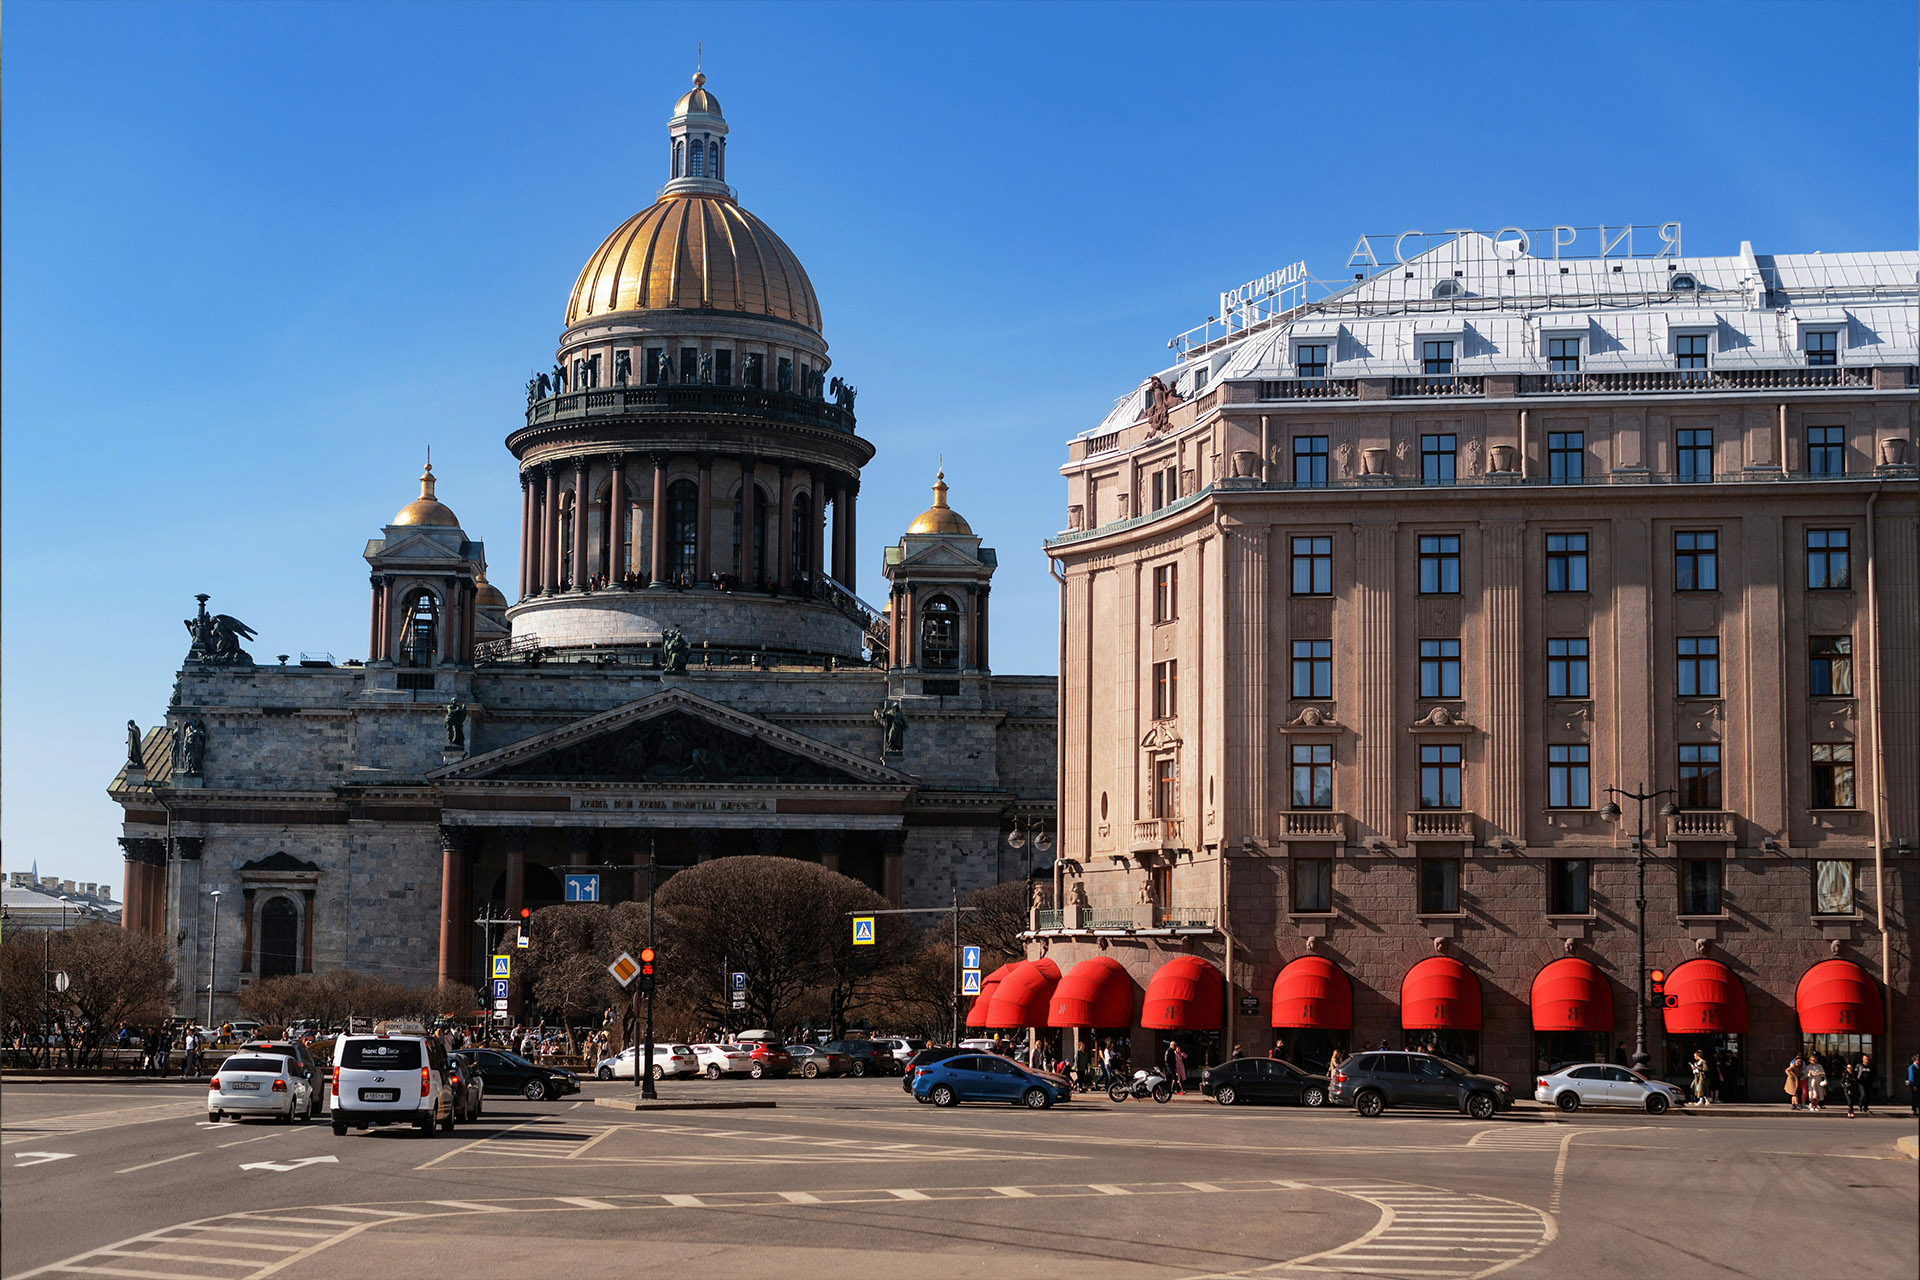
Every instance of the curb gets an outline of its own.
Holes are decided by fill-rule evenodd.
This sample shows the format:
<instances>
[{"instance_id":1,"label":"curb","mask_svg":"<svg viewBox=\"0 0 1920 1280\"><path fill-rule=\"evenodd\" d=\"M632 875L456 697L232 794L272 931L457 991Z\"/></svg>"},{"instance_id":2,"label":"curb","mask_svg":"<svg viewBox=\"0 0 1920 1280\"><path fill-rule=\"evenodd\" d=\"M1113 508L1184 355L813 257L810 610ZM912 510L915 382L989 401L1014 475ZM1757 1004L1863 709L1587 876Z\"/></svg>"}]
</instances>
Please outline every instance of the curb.
<instances>
[{"instance_id":1,"label":"curb","mask_svg":"<svg viewBox=\"0 0 1920 1280\"><path fill-rule=\"evenodd\" d=\"M1920 1137L1906 1136L1896 1140L1896 1148L1912 1159L1920 1160Z\"/></svg>"},{"instance_id":2,"label":"curb","mask_svg":"<svg viewBox=\"0 0 1920 1280\"><path fill-rule=\"evenodd\" d=\"M597 1098L592 1100L596 1106L625 1111L718 1110L774 1109L778 1105L775 1101L761 1100L708 1101L628 1101L617 1099Z\"/></svg>"}]
</instances>

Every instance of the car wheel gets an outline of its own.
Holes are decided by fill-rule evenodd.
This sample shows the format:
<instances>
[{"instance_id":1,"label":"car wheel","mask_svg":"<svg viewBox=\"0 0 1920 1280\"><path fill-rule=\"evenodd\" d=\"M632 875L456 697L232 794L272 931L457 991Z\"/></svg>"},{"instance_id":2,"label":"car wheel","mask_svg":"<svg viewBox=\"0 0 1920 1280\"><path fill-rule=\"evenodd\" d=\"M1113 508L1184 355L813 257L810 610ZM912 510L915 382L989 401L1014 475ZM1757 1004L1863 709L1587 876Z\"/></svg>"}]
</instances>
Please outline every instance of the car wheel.
<instances>
[{"instance_id":1,"label":"car wheel","mask_svg":"<svg viewBox=\"0 0 1920 1280\"><path fill-rule=\"evenodd\" d=\"M1052 1100L1046 1090L1039 1087L1031 1087L1023 1093L1022 1101L1028 1109L1045 1109L1051 1106Z\"/></svg>"},{"instance_id":2,"label":"car wheel","mask_svg":"<svg viewBox=\"0 0 1920 1280\"><path fill-rule=\"evenodd\" d=\"M322 1113L319 1098L317 1094L310 1097L307 1119L311 1121L319 1119Z\"/></svg>"},{"instance_id":3,"label":"car wheel","mask_svg":"<svg viewBox=\"0 0 1920 1280\"><path fill-rule=\"evenodd\" d=\"M650 1075L652 1079L657 1081L665 1078L665 1070L663 1066L656 1063L650 1069Z\"/></svg>"},{"instance_id":4,"label":"car wheel","mask_svg":"<svg viewBox=\"0 0 1920 1280\"><path fill-rule=\"evenodd\" d=\"M1555 1098L1555 1103L1560 1111L1568 1113L1576 1112L1581 1107L1581 1101L1577 1092L1573 1090L1565 1090Z\"/></svg>"},{"instance_id":5,"label":"car wheel","mask_svg":"<svg viewBox=\"0 0 1920 1280\"><path fill-rule=\"evenodd\" d=\"M951 1107L957 1104L958 1098L954 1090L948 1085L942 1084L934 1087L930 1093L930 1101L937 1107Z\"/></svg>"},{"instance_id":6,"label":"car wheel","mask_svg":"<svg viewBox=\"0 0 1920 1280\"><path fill-rule=\"evenodd\" d=\"M292 1124L295 1113L295 1107L292 1099L290 1099L286 1111L282 1114L275 1116L275 1122L282 1124Z\"/></svg>"},{"instance_id":7,"label":"car wheel","mask_svg":"<svg viewBox=\"0 0 1920 1280\"><path fill-rule=\"evenodd\" d=\"M1670 1100L1664 1093L1654 1092L1647 1096L1645 1106L1647 1113L1658 1116L1667 1112L1670 1105Z\"/></svg>"},{"instance_id":8,"label":"car wheel","mask_svg":"<svg viewBox=\"0 0 1920 1280\"><path fill-rule=\"evenodd\" d=\"M210 1123L217 1124L221 1122L222 1116L220 1112L216 1111L209 1111L208 1118Z\"/></svg>"},{"instance_id":9,"label":"car wheel","mask_svg":"<svg viewBox=\"0 0 1920 1280\"><path fill-rule=\"evenodd\" d=\"M758 1080L764 1077L765 1073L765 1068L761 1063L756 1063L749 1069L749 1073L750 1078Z\"/></svg>"},{"instance_id":10,"label":"car wheel","mask_svg":"<svg viewBox=\"0 0 1920 1280\"><path fill-rule=\"evenodd\" d=\"M852 1074L856 1077L864 1077L868 1072L868 1065L862 1060L856 1059L853 1064L852 1069Z\"/></svg>"},{"instance_id":11,"label":"car wheel","mask_svg":"<svg viewBox=\"0 0 1920 1280\"><path fill-rule=\"evenodd\" d=\"M1476 1120L1486 1120L1492 1118L1497 1110L1497 1103L1492 1095L1484 1093L1474 1093L1468 1098L1466 1107L1468 1115Z\"/></svg>"},{"instance_id":12,"label":"car wheel","mask_svg":"<svg viewBox=\"0 0 1920 1280\"><path fill-rule=\"evenodd\" d=\"M711 1080L717 1080L721 1078L723 1073L721 1068L715 1064L710 1064L705 1070L706 1077Z\"/></svg>"},{"instance_id":13,"label":"car wheel","mask_svg":"<svg viewBox=\"0 0 1920 1280\"><path fill-rule=\"evenodd\" d=\"M1312 1108L1317 1108L1325 1106L1327 1101L1325 1090L1318 1086L1310 1086L1303 1090L1301 1097L1302 1105Z\"/></svg>"},{"instance_id":14,"label":"car wheel","mask_svg":"<svg viewBox=\"0 0 1920 1280\"><path fill-rule=\"evenodd\" d=\"M434 1118L430 1112L418 1122L417 1129L420 1136L431 1138L435 1134L437 1126Z\"/></svg>"},{"instance_id":15,"label":"car wheel","mask_svg":"<svg viewBox=\"0 0 1920 1280\"><path fill-rule=\"evenodd\" d=\"M345 1136L348 1130L348 1126L341 1120L335 1119L332 1125L332 1131L335 1137Z\"/></svg>"},{"instance_id":16,"label":"car wheel","mask_svg":"<svg viewBox=\"0 0 1920 1280\"><path fill-rule=\"evenodd\" d=\"M1233 1105L1237 1096L1236 1090L1231 1086L1221 1086L1216 1091L1215 1097L1218 1103L1223 1106Z\"/></svg>"},{"instance_id":17,"label":"car wheel","mask_svg":"<svg viewBox=\"0 0 1920 1280\"><path fill-rule=\"evenodd\" d=\"M449 1133L455 1131L457 1118L455 1105L450 1104L448 1108L447 1113L442 1122L442 1130Z\"/></svg>"},{"instance_id":18,"label":"car wheel","mask_svg":"<svg viewBox=\"0 0 1920 1280\"><path fill-rule=\"evenodd\" d=\"M614 1074L611 1068L606 1066L600 1066L596 1073L597 1079L604 1081L610 1081L614 1078Z\"/></svg>"},{"instance_id":19,"label":"car wheel","mask_svg":"<svg viewBox=\"0 0 1920 1280\"><path fill-rule=\"evenodd\" d=\"M816 1078L819 1072L819 1068L817 1064L809 1062L802 1066L801 1071L803 1078L810 1079Z\"/></svg>"},{"instance_id":20,"label":"car wheel","mask_svg":"<svg viewBox=\"0 0 1920 1280\"><path fill-rule=\"evenodd\" d=\"M537 1102L544 1100L547 1096L548 1089L545 1081L537 1080L529 1080L523 1088L523 1095L527 1100Z\"/></svg>"},{"instance_id":21,"label":"car wheel","mask_svg":"<svg viewBox=\"0 0 1920 1280\"><path fill-rule=\"evenodd\" d=\"M1376 1090L1368 1089L1360 1092L1355 1099L1355 1110L1358 1115L1369 1118L1378 1117L1385 1109L1384 1096Z\"/></svg>"}]
</instances>

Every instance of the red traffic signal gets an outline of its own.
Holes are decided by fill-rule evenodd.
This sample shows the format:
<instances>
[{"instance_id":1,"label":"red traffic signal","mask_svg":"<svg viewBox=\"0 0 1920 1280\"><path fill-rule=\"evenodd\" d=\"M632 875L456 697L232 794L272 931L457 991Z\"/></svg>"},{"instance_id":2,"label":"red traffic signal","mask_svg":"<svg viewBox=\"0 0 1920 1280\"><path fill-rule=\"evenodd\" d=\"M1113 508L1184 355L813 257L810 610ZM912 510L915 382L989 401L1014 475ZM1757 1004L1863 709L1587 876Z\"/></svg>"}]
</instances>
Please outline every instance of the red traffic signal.
<instances>
[{"instance_id":1,"label":"red traffic signal","mask_svg":"<svg viewBox=\"0 0 1920 1280\"><path fill-rule=\"evenodd\" d=\"M530 919L530 909L526 907L522 907L519 911L520 918L523 922Z\"/></svg>"},{"instance_id":2,"label":"red traffic signal","mask_svg":"<svg viewBox=\"0 0 1920 1280\"><path fill-rule=\"evenodd\" d=\"M1664 986L1667 975L1664 969L1653 969L1648 974L1651 985L1651 991L1654 996L1661 996L1664 992Z\"/></svg>"},{"instance_id":3,"label":"red traffic signal","mask_svg":"<svg viewBox=\"0 0 1920 1280\"><path fill-rule=\"evenodd\" d=\"M640 989L644 992L650 992L654 989L656 952L652 947L642 948L640 955Z\"/></svg>"}]
</instances>

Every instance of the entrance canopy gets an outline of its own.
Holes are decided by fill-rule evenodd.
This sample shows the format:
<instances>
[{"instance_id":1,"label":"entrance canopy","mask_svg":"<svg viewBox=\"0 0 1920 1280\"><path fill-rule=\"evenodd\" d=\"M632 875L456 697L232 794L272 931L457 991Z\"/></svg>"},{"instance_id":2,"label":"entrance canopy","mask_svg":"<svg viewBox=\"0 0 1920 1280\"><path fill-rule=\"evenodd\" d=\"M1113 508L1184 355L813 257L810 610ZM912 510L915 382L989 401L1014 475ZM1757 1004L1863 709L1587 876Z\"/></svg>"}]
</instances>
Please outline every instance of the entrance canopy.
<instances>
[{"instance_id":1,"label":"entrance canopy","mask_svg":"<svg viewBox=\"0 0 1920 1280\"><path fill-rule=\"evenodd\" d=\"M1133 1026L1135 986L1132 978L1117 961L1108 956L1100 955L1080 961L1058 982L1049 1005L1046 1025L1053 1028L1120 1028Z\"/></svg>"},{"instance_id":2,"label":"entrance canopy","mask_svg":"<svg viewBox=\"0 0 1920 1280\"><path fill-rule=\"evenodd\" d=\"M1332 1030L1351 1030L1353 1024L1351 984L1346 974L1335 962L1323 956L1308 955L1296 958L1281 969L1272 988L1272 1026L1276 1028L1298 1028Z\"/></svg>"},{"instance_id":3,"label":"entrance canopy","mask_svg":"<svg viewBox=\"0 0 1920 1280\"><path fill-rule=\"evenodd\" d=\"M1060 972L1054 960L1044 957L1038 960L1015 962L1006 972L988 1000L983 994L982 1002L987 1005L983 1025L991 1029L1047 1027L1048 1003L1060 978Z\"/></svg>"},{"instance_id":4,"label":"entrance canopy","mask_svg":"<svg viewBox=\"0 0 1920 1280\"><path fill-rule=\"evenodd\" d=\"M1203 1031L1219 1029L1222 1023L1223 982L1218 970L1200 956L1176 956L1160 968L1149 982L1142 1006L1141 1026L1146 1029Z\"/></svg>"},{"instance_id":5,"label":"entrance canopy","mask_svg":"<svg viewBox=\"0 0 1920 1280\"><path fill-rule=\"evenodd\" d=\"M1482 1024L1481 994L1477 979L1463 963L1450 957L1435 956L1421 961L1410 969L1403 980L1400 999L1403 1030L1453 1030L1480 1031Z\"/></svg>"},{"instance_id":6,"label":"entrance canopy","mask_svg":"<svg viewBox=\"0 0 1920 1280\"><path fill-rule=\"evenodd\" d=\"M1803 1035L1884 1035L1884 1013L1877 984L1858 964L1844 959L1830 959L1815 965L1803 976L1796 990L1795 1003Z\"/></svg>"},{"instance_id":7,"label":"entrance canopy","mask_svg":"<svg viewBox=\"0 0 1920 1280\"><path fill-rule=\"evenodd\" d=\"M1748 1029L1747 1005L1742 985L1724 964L1714 960L1701 958L1686 961L1669 972L1665 985L1666 1005L1663 1011L1665 1031L1678 1035L1745 1033Z\"/></svg>"},{"instance_id":8,"label":"entrance canopy","mask_svg":"<svg viewBox=\"0 0 1920 1280\"><path fill-rule=\"evenodd\" d=\"M967 1027L983 1028L987 1026L985 1019L992 998L999 984L1018 962L1001 965L983 979L980 992L971 1005L966 1022Z\"/></svg>"},{"instance_id":9,"label":"entrance canopy","mask_svg":"<svg viewBox=\"0 0 1920 1280\"><path fill-rule=\"evenodd\" d=\"M1611 1032L1614 1028L1614 995L1606 978L1591 961L1576 957L1567 957L1551 963L1541 970L1533 982L1530 995L1533 1029L1538 1032Z\"/></svg>"}]
</instances>

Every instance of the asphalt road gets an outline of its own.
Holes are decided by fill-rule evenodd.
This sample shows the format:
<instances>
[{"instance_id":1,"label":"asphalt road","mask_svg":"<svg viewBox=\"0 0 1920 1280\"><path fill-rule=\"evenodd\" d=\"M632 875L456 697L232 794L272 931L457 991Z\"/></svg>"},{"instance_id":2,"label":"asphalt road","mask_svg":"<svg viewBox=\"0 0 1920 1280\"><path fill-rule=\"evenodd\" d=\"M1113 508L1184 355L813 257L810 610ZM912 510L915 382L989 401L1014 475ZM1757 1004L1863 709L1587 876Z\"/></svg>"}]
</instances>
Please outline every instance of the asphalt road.
<instances>
[{"instance_id":1,"label":"asphalt road","mask_svg":"<svg viewBox=\"0 0 1920 1280\"><path fill-rule=\"evenodd\" d=\"M203 1280L379 1274L558 1275L584 1280L673 1267L675 1275L991 1277L1464 1277L1828 1276L1913 1278L1920 1269L1920 1175L1893 1142L1914 1129L1908 1116L1518 1114L1483 1123L1460 1116L1395 1113L1365 1121L1347 1112L1089 1100L1045 1112L976 1106L946 1112L911 1102L893 1080L664 1082L666 1099L776 1099L778 1109L630 1113L594 1105L595 1097L632 1098L631 1085L590 1083L584 1096L540 1104L491 1097L483 1120L429 1139L399 1128L334 1137L326 1124L205 1123L204 1085L8 1081L0 1100L0 1276L125 1276Z\"/></svg>"}]
</instances>

